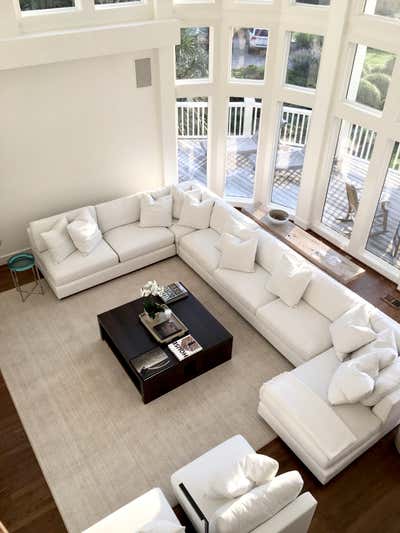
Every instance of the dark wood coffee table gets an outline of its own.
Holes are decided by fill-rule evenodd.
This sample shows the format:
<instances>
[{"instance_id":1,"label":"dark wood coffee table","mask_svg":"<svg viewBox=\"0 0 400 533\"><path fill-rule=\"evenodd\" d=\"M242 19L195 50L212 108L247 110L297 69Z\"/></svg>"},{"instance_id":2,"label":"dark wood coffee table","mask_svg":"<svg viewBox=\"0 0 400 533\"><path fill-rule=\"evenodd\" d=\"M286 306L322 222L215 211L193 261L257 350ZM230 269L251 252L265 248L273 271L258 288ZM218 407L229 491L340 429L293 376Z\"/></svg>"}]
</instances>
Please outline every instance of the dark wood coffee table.
<instances>
[{"instance_id":1,"label":"dark wood coffee table","mask_svg":"<svg viewBox=\"0 0 400 533\"><path fill-rule=\"evenodd\" d=\"M180 362L165 345L159 345L139 320L138 314L143 312L143 297L98 315L98 320L101 337L109 346L141 394L144 404L155 399L215 367L231 359L233 337L205 308L189 291L188 297L168 305L188 328L190 333L204 349ZM151 377L146 379L130 364L130 360L159 346L162 348L172 360L172 364L165 370Z\"/></svg>"}]
</instances>

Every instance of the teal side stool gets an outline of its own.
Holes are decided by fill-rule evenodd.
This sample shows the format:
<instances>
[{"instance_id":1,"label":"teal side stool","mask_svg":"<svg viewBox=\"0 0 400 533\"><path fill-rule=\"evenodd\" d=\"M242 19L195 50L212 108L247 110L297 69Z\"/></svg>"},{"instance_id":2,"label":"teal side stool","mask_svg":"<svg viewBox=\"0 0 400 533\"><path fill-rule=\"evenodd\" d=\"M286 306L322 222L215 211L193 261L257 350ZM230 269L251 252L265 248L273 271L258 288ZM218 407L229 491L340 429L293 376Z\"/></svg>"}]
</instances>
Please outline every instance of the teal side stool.
<instances>
[{"instance_id":1,"label":"teal side stool","mask_svg":"<svg viewBox=\"0 0 400 533\"><path fill-rule=\"evenodd\" d=\"M8 265L13 281L15 287L21 298L22 302L25 302L28 297L32 294L44 294L43 288L41 283L39 271L35 263L35 259L33 255L29 253L20 253L11 257L8 261ZM33 287L29 290L22 289L18 279L18 272L23 272L31 269L32 270L35 283Z\"/></svg>"}]
</instances>

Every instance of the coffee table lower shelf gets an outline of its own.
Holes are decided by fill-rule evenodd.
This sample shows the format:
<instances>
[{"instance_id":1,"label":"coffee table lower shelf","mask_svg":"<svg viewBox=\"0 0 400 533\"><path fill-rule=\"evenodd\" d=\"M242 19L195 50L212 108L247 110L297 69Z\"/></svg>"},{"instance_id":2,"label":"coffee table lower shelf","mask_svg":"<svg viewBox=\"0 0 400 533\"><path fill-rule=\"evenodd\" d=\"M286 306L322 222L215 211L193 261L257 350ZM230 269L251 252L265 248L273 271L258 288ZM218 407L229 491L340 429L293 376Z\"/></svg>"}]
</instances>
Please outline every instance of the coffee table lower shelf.
<instances>
[{"instance_id":1,"label":"coffee table lower shelf","mask_svg":"<svg viewBox=\"0 0 400 533\"><path fill-rule=\"evenodd\" d=\"M232 355L232 347L233 339L231 338L206 350L203 350L181 361L177 360L168 350L168 355L176 360L176 364L161 372L145 380L134 370L117 348L103 327L99 323L101 337L108 345L138 390L142 397L143 402L146 404L210 370L231 359Z\"/></svg>"}]
</instances>

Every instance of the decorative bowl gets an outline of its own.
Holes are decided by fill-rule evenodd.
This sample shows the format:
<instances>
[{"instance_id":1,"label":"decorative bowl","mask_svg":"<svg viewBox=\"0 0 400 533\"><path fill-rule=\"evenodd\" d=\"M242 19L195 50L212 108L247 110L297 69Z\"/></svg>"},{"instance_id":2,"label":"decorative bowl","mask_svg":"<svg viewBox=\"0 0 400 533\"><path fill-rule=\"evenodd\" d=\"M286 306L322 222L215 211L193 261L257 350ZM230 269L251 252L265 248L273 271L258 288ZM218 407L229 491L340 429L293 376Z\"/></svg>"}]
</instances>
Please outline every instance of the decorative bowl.
<instances>
[{"instance_id":1,"label":"decorative bowl","mask_svg":"<svg viewBox=\"0 0 400 533\"><path fill-rule=\"evenodd\" d=\"M268 214L268 218L273 224L277 224L277 225L286 223L289 219L289 213L282 209L271 209Z\"/></svg>"}]
</instances>

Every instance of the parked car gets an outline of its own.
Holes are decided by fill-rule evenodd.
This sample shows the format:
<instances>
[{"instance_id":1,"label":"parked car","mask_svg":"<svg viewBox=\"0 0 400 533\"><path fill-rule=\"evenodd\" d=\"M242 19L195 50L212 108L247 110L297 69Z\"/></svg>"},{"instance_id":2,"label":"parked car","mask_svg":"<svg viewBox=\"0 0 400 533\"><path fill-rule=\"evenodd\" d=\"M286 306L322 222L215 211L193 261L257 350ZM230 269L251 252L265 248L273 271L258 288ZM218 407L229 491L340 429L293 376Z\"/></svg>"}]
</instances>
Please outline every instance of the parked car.
<instances>
[{"instance_id":1,"label":"parked car","mask_svg":"<svg viewBox=\"0 0 400 533\"><path fill-rule=\"evenodd\" d=\"M258 28L254 28L250 33L249 40L249 51L254 51L258 49L266 49L268 45L268 32L266 29Z\"/></svg>"}]
</instances>

